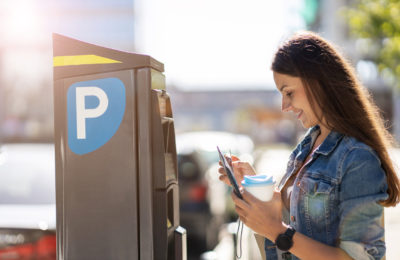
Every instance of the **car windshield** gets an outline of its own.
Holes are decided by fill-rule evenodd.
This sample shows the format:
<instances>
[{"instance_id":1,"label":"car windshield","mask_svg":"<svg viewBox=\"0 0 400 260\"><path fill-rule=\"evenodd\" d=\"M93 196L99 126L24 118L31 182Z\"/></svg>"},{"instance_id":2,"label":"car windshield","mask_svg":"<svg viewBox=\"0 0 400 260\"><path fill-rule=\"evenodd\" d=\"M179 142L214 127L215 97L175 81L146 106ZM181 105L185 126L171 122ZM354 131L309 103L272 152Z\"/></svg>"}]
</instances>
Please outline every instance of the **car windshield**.
<instances>
[{"instance_id":1,"label":"car windshield","mask_svg":"<svg viewBox=\"0 0 400 260\"><path fill-rule=\"evenodd\" d=\"M208 165L210 165L219 161L219 156L217 152L218 151L198 151L205 160Z\"/></svg>"},{"instance_id":2,"label":"car windshield","mask_svg":"<svg viewBox=\"0 0 400 260\"><path fill-rule=\"evenodd\" d=\"M55 204L55 180L54 157L53 146L49 145L9 145L2 148L0 152L0 204Z\"/></svg>"}]
</instances>

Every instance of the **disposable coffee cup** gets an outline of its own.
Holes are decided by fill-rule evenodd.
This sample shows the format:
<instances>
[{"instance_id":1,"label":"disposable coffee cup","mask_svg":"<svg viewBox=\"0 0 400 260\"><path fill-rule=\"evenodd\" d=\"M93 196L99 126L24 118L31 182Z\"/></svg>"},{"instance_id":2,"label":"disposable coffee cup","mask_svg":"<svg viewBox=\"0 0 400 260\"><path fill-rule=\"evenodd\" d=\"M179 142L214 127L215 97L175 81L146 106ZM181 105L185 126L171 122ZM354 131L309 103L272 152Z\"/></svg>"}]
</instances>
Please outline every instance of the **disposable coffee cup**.
<instances>
[{"instance_id":1,"label":"disposable coffee cup","mask_svg":"<svg viewBox=\"0 0 400 260\"><path fill-rule=\"evenodd\" d=\"M274 192L274 187L275 181L272 176L262 175L246 175L245 174L244 179L241 183L244 189L245 189L257 198L262 201L267 201L271 200Z\"/></svg>"}]
</instances>

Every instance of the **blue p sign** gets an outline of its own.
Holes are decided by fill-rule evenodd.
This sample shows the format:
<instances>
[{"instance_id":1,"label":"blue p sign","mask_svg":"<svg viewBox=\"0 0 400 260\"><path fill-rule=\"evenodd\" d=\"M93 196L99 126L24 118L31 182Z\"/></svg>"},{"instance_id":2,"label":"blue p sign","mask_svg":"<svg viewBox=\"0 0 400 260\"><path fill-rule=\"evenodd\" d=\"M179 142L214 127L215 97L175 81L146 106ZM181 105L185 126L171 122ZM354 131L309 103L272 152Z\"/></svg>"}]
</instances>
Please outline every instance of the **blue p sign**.
<instances>
[{"instance_id":1,"label":"blue p sign","mask_svg":"<svg viewBox=\"0 0 400 260\"><path fill-rule=\"evenodd\" d=\"M68 132L68 144L70 148L74 153L82 155L93 151L99 148L109 141L118 129L123 117L125 110L125 87L122 81L117 78L105 78L102 79L78 82L71 85L67 92L67 110Z\"/></svg>"}]
</instances>

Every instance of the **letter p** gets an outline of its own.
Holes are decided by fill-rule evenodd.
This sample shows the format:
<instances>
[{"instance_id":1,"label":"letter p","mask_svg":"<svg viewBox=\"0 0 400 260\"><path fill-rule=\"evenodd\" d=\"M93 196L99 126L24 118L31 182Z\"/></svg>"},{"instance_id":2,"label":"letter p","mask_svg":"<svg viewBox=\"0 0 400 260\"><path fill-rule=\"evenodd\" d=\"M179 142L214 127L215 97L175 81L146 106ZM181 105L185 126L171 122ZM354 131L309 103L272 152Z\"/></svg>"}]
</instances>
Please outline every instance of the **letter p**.
<instances>
[{"instance_id":1,"label":"letter p","mask_svg":"<svg viewBox=\"0 0 400 260\"><path fill-rule=\"evenodd\" d=\"M95 118L99 117L104 114L108 107L108 98L105 92L101 88L93 86L86 87L76 87L76 109L77 131L77 139L86 139L86 118ZM98 107L90 109L86 109L85 104L85 96L94 96L98 98L99 102Z\"/></svg>"}]
</instances>

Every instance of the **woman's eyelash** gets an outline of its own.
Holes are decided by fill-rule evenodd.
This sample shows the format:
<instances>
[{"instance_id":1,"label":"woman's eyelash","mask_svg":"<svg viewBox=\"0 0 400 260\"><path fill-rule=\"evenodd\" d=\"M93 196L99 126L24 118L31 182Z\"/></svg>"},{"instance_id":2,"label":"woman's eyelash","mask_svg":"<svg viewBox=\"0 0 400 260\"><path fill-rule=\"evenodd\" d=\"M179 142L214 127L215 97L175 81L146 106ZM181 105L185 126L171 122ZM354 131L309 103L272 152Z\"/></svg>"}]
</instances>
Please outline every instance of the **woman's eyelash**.
<instances>
[{"instance_id":1,"label":"woman's eyelash","mask_svg":"<svg viewBox=\"0 0 400 260\"><path fill-rule=\"evenodd\" d=\"M287 92L286 95L287 97L291 97L292 96L292 92Z\"/></svg>"}]
</instances>

